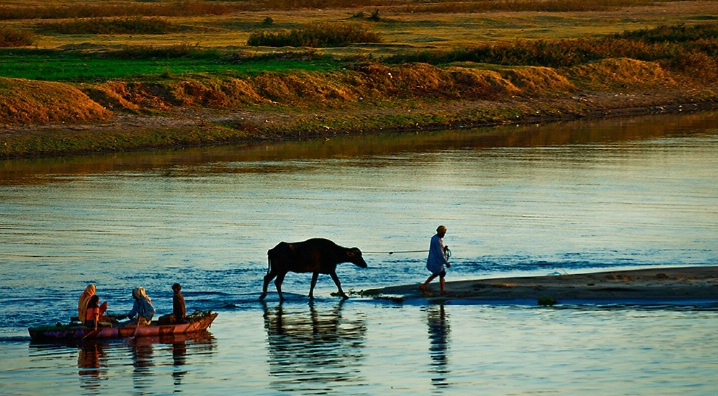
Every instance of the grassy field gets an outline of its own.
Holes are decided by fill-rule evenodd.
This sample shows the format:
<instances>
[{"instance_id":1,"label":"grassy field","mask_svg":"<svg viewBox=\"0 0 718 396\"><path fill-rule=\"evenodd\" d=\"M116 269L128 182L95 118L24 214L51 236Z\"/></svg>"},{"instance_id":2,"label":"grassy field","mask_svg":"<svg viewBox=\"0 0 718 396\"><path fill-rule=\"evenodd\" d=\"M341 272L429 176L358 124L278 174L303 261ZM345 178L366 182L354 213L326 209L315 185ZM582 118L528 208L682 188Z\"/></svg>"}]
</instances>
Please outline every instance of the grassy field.
<instances>
[{"instance_id":1,"label":"grassy field","mask_svg":"<svg viewBox=\"0 0 718 396\"><path fill-rule=\"evenodd\" d=\"M185 45L251 53L276 52L276 48L259 48L246 46L250 35L259 32L278 32L317 22L360 22L382 37L382 43L338 48L317 49L317 51L337 56L372 54L377 57L437 49L459 48L487 42L504 42L519 39L550 39L594 36L655 27L661 25L692 24L718 20L718 0L693 1L569 1L533 0L505 2L501 1L470 1L460 2L438 1L292 1L286 4L316 4L315 7L292 9L288 6L272 8L271 1L238 2L194 1L195 7L187 7L188 2L165 1L144 2L126 1L81 2L65 0L0 1L0 20L5 27L31 32L35 36L32 47L40 49L73 48L111 49L120 46L172 46ZM89 20L103 18L106 26L108 20L135 18L156 18L173 26L166 33L94 34ZM82 20L87 24L87 33L64 34L45 28L49 24L77 24ZM160 8L164 6L192 10L191 16L141 12L145 8ZM527 5L541 3L563 5L567 11L521 10L521 3ZM63 14L55 10L71 7L97 12L81 18L61 18ZM573 11L570 4L608 4L595 10ZM58 16L52 19L11 19L12 14L17 17L34 15L31 10L43 17ZM485 5L474 12L455 12L467 4ZM209 13L221 6L227 11L217 15ZM516 10L507 10L499 5L515 4ZM380 17L375 22L369 18L378 9ZM253 9L247 10L247 3L256 4ZM49 9L46 16L38 10ZM338 4L334 8L320 4ZM349 6L349 4L369 4L365 6ZM488 9L486 4L493 5L496 10ZM620 4L637 4L627 8Z\"/></svg>"},{"instance_id":2,"label":"grassy field","mask_svg":"<svg viewBox=\"0 0 718 396\"><path fill-rule=\"evenodd\" d=\"M537 111L553 118L582 115L617 107L652 106L683 101L713 103L718 95L718 0L686 1L664 0L473 0L372 0L142 1L0 0L0 121L6 125L6 132L0 132L0 156L48 155L259 138L317 136L329 130L345 133L374 128L450 127L459 124L480 124L535 119ZM158 126L152 131L127 133L126 126L111 124L122 114L152 117L138 124ZM57 125L109 123L101 140L90 133L72 133Z\"/></svg>"},{"instance_id":3,"label":"grassy field","mask_svg":"<svg viewBox=\"0 0 718 396\"><path fill-rule=\"evenodd\" d=\"M623 1L607 0L588 2L561 0L533 1L470 1L466 2L436 1L279 1L235 2L200 1L187 2L165 1L146 2L126 1L81 2L65 0L29 1L0 1L0 18L4 29L30 37L32 44L21 46L22 50L0 48L0 76L55 81L139 78L197 73L243 74L260 71L323 70L341 65L335 60L419 59L416 54L430 54L524 40L547 40L600 37L628 31L680 24L688 26L709 22L718 22L718 1ZM324 48L251 46L247 44L253 34L279 34L317 23L356 24L382 38L380 43L360 43Z\"/></svg>"}]
</instances>

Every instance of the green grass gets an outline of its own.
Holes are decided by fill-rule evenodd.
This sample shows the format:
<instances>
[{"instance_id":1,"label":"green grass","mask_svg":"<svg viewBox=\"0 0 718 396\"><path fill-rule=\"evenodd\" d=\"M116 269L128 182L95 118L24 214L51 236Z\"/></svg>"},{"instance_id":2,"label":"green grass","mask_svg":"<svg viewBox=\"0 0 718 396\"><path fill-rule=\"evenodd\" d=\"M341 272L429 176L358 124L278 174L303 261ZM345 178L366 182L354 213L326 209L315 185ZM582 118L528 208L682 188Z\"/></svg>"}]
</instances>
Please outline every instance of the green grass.
<instances>
[{"instance_id":1,"label":"green grass","mask_svg":"<svg viewBox=\"0 0 718 396\"><path fill-rule=\"evenodd\" d=\"M0 76L48 81L89 81L138 78L150 78L158 76L177 76L200 73L212 73L224 75L249 75L261 72L278 72L334 70L341 66L340 62L330 59L284 59L273 56L255 57L244 59L222 54L212 51L200 51L184 56L148 57L152 50L119 52L108 54L91 54L75 51L36 50L32 49L0 49ZM157 55L167 54L161 50L157 50Z\"/></svg>"}]
</instances>

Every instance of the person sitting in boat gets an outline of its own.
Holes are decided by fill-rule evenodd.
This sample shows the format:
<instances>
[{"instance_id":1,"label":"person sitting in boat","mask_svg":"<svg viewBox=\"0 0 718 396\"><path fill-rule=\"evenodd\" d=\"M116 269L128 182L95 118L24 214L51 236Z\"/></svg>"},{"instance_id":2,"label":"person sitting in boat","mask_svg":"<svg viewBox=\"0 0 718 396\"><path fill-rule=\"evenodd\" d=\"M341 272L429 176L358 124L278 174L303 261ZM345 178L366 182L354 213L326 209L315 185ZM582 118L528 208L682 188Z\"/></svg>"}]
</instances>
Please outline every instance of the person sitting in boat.
<instances>
[{"instance_id":1,"label":"person sitting in boat","mask_svg":"<svg viewBox=\"0 0 718 396\"><path fill-rule=\"evenodd\" d=\"M78 304L78 320L84 324L86 315L87 307L91 297L96 294L96 286L93 284L89 284L83 292L79 299Z\"/></svg>"},{"instance_id":2,"label":"person sitting in boat","mask_svg":"<svg viewBox=\"0 0 718 396\"><path fill-rule=\"evenodd\" d=\"M188 323L186 316L186 308L184 298L181 292L181 286L178 282L172 285L172 289L174 293L173 298L173 313L161 316L158 321L161 324L175 324Z\"/></svg>"},{"instance_id":3,"label":"person sitting in boat","mask_svg":"<svg viewBox=\"0 0 718 396\"><path fill-rule=\"evenodd\" d=\"M78 319L81 323L85 324L87 313L88 305L92 297L96 295L96 286L93 284L88 284L88 285L80 297L78 303ZM101 308L103 313L107 310L107 302L103 302L99 307Z\"/></svg>"},{"instance_id":4,"label":"person sitting in boat","mask_svg":"<svg viewBox=\"0 0 718 396\"><path fill-rule=\"evenodd\" d=\"M91 296L86 308L85 316L83 322L86 326L92 328L97 329L99 325L105 326L112 325L109 323L107 323L110 319L106 317L102 316L107 309L107 301L100 305L99 302L99 296L95 295Z\"/></svg>"},{"instance_id":5,"label":"person sitting in boat","mask_svg":"<svg viewBox=\"0 0 718 396\"><path fill-rule=\"evenodd\" d=\"M144 288L140 287L136 287L132 293L134 300L133 309L128 313L127 317L130 318L132 323L144 324L148 324L150 323L155 312L155 309L152 304L150 297L146 293Z\"/></svg>"}]
</instances>

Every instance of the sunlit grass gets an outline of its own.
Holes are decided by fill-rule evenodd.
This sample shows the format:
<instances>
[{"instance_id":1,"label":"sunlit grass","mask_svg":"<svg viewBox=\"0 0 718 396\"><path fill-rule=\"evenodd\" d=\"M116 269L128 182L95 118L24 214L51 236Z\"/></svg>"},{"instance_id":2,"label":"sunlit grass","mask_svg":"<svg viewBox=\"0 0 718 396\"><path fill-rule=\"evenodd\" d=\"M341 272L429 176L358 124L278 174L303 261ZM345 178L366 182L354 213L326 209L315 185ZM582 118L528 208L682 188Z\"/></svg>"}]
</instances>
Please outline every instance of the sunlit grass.
<instances>
[{"instance_id":1,"label":"sunlit grass","mask_svg":"<svg viewBox=\"0 0 718 396\"><path fill-rule=\"evenodd\" d=\"M432 12L411 13L401 8L402 1L384 1L395 5L381 8L379 22L361 20L382 37L382 45L375 44L323 50L322 52L335 55L355 54L391 55L436 48L449 49L484 42L509 41L517 39L541 39L570 38L611 34L663 25L680 23L693 24L717 19L718 13L718 1L672 1L634 7L614 7L604 11L568 12L510 11L498 11L466 13ZM37 33L34 44L39 48L52 48L83 45L89 43L101 46L143 45L148 46L189 44L212 48L230 47L258 52L270 52L274 50L259 47L251 48L246 45L251 34L262 31L275 32L318 22L325 23L356 21L353 16L362 11L368 17L377 8L365 5L348 8L301 9L301 12L274 8L258 8L218 15L198 13L165 17L168 21L187 30L158 35L146 34L118 35L65 34ZM5 2L1 4L28 7L33 5L78 3L64 0L52 0L45 2L32 0L28 2ZM4 25L24 29L36 23L25 20L7 20ZM115 2L101 4L160 5L170 2ZM235 7L246 2L205 2ZM425 4L449 4L444 1L435 1ZM269 26L262 23L268 18L274 22Z\"/></svg>"}]
</instances>

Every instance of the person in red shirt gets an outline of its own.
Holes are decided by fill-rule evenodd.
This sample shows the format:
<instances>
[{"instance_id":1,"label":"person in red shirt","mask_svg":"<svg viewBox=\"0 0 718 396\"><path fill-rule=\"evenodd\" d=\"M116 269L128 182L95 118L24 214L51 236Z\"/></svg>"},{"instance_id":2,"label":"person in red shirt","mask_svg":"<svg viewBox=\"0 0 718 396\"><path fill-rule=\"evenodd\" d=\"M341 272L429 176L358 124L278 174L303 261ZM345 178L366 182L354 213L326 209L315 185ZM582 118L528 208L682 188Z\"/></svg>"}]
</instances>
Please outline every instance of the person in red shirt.
<instances>
[{"instance_id":1,"label":"person in red shirt","mask_svg":"<svg viewBox=\"0 0 718 396\"><path fill-rule=\"evenodd\" d=\"M97 329L103 314L107 309L107 302L105 302L100 305L99 302L99 296L94 295L90 297L85 314L84 321L85 325L92 328Z\"/></svg>"}]
</instances>

